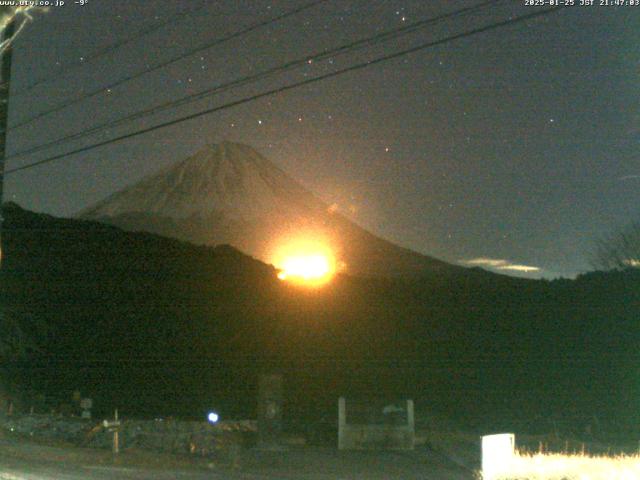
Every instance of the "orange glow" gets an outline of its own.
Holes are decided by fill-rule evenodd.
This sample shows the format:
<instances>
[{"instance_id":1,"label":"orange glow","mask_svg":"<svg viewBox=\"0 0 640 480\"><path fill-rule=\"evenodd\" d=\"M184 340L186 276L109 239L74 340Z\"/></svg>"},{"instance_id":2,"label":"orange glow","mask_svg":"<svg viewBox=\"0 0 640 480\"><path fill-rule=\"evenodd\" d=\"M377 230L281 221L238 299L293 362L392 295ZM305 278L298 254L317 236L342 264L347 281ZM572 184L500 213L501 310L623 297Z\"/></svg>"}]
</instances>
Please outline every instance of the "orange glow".
<instances>
[{"instance_id":1,"label":"orange glow","mask_svg":"<svg viewBox=\"0 0 640 480\"><path fill-rule=\"evenodd\" d=\"M279 270L278 279L309 286L318 286L329 282L336 272L337 261L334 254L326 244L319 240L299 238L294 240L290 239L278 247L273 259L274 264Z\"/></svg>"}]
</instances>

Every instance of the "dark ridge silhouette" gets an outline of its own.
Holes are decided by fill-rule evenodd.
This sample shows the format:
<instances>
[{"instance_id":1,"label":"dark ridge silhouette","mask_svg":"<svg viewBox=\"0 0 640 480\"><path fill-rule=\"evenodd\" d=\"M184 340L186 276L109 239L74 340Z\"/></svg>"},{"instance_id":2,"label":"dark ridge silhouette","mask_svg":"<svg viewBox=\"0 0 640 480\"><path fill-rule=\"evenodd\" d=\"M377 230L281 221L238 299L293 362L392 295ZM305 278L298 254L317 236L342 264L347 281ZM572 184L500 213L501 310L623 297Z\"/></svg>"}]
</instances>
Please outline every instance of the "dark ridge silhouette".
<instances>
[{"instance_id":1,"label":"dark ridge silhouette","mask_svg":"<svg viewBox=\"0 0 640 480\"><path fill-rule=\"evenodd\" d=\"M554 426L578 432L596 416L600 425L636 434L640 388L638 367L640 274L637 270L591 273L572 280L548 281L518 279L471 269L433 271L413 279L360 278L341 274L321 289L302 289L277 280L274 269L230 247L204 247L145 233L132 233L95 222L56 218L28 212L11 203L4 207L2 298L5 314L26 323L36 320L47 325L46 333L37 339L41 349L22 362L6 363L5 374L21 381L24 389L44 393L50 406L67 400L76 388L95 399L97 412L119 407L125 415L163 415L196 416L215 405L228 417L254 415L256 379L259 373L278 371L285 375L287 418L308 421L334 411L338 395L359 396L413 397L419 410L439 410L474 427L496 430L504 428L548 431Z\"/></svg>"}]
</instances>

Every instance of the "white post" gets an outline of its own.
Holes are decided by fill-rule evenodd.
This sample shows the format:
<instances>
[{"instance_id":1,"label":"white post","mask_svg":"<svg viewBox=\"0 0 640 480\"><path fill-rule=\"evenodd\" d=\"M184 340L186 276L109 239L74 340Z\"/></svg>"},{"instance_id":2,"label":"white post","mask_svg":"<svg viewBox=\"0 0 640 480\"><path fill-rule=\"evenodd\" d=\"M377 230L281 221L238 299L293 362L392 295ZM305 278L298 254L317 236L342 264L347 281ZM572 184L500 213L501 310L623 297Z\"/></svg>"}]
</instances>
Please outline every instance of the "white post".
<instances>
[{"instance_id":1,"label":"white post","mask_svg":"<svg viewBox=\"0 0 640 480\"><path fill-rule=\"evenodd\" d=\"M407 399L407 422L409 429L413 431L414 429L414 404L413 400L409 399L408 401Z\"/></svg>"},{"instance_id":2,"label":"white post","mask_svg":"<svg viewBox=\"0 0 640 480\"><path fill-rule=\"evenodd\" d=\"M116 408L114 417L115 423L115 428L113 434L113 453L118 455L119 451L119 446L118 415L118 411Z\"/></svg>"},{"instance_id":3,"label":"white post","mask_svg":"<svg viewBox=\"0 0 640 480\"><path fill-rule=\"evenodd\" d=\"M338 428L339 426L338 435L338 446L339 450L345 449L345 445L346 425L346 403L344 397L340 397L338 407L339 407L338 416Z\"/></svg>"},{"instance_id":4,"label":"white post","mask_svg":"<svg viewBox=\"0 0 640 480\"><path fill-rule=\"evenodd\" d=\"M414 403L412 399L407 399L407 425L409 430L410 440L410 449L414 449L415 443L415 431L414 408Z\"/></svg>"},{"instance_id":5,"label":"white post","mask_svg":"<svg viewBox=\"0 0 640 480\"><path fill-rule=\"evenodd\" d=\"M515 455L515 438L514 434L496 434L482 437L482 476L483 480L492 480L500 475L508 472Z\"/></svg>"}]
</instances>

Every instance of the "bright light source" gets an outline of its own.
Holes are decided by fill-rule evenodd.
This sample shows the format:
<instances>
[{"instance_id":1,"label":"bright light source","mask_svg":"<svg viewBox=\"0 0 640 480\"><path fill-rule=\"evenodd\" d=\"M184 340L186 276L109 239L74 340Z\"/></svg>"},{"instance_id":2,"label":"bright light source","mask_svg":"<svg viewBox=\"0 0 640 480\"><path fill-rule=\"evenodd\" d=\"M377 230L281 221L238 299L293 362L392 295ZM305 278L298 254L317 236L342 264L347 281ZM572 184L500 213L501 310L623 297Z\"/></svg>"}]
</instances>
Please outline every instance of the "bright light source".
<instances>
[{"instance_id":1,"label":"bright light source","mask_svg":"<svg viewBox=\"0 0 640 480\"><path fill-rule=\"evenodd\" d=\"M492 480L501 477L501 475L509 471L515 454L515 439L514 434L497 434L482 436L482 474L484 480Z\"/></svg>"},{"instance_id":2,"label":"bright light source","mask_svg":"<svg viewBox=\"0 0 640 480\"><path fill-rule=\"evenodd\" d=\"M310 286L321 285L331 280L337 269L335 255L327 245L318 239L299 238L284 242L278 246L277 251L274 256L273 263L279 269L278 278L282 280Z\"/></svg>"},{"instance_id":3,"label":"bright light source","mask_svg":"<svg viewBox=\"0 0 640 480\"><path fill-rule=\"evenodd\" d=\"M541 453L535 454L515 452L515 439L513 434L499 434L482 437L482 480L501 480L506 479L521 480L554 480L558 479L595 480L637 480L640 476L640 454L612 456L594 456L583 453Z\"/></svg>"},{"instance_id":4,"label":"bright light source","mask_svg":"<svg viewBox=\"0 0 640 480\"><path fill-rule=\"evenodd\" d=\"M332 270L331 261L328 257L320 253L317 254L294 256L289 257L284 260L279 277L284 280L290 277L296 277L306 281L311 281L320 279L330 274Z\"/></svg>"},{"instance_id":5,"label":"bright light source","mask_svg":"<svg viewBox=\"0 0 640 480\"><path fill-rule=\"evenodd\" d=\"M207 417L208 421L213 424L218 422L219 418L219 416L218 414L214 412L210 412Z\"/></svg>"}]
</instances>

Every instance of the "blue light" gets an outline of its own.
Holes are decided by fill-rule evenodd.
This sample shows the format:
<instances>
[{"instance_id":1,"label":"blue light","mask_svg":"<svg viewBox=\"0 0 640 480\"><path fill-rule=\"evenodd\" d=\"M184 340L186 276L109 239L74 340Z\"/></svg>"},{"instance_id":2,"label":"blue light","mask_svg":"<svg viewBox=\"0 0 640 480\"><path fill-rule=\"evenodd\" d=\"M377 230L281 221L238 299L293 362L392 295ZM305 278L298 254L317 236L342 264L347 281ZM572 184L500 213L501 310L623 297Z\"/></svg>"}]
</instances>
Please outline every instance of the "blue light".
<instances>
[{"instance_id":1,"label":"blue light","mask_svg":"<svg viewBox=\"0 0 640 480\"><path fill-rule=\"evenodd\" d=\"M219 419L219 415L218 414L214 412L210 412L207 417L208 421L213 424L213 423L217 423Z\"/></svg>"}]
</instances>

